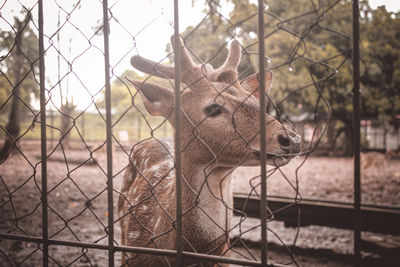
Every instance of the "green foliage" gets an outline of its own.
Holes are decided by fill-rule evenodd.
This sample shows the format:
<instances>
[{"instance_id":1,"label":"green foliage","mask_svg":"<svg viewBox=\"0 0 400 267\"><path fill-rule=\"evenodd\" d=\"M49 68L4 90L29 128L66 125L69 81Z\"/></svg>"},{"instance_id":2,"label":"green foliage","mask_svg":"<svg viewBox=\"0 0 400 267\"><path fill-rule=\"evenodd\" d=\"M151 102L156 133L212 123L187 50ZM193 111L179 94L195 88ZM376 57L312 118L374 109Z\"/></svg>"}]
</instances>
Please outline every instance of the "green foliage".
<instances>
[{"instance_id":1,"label":"green foliage","mask_svg":"<svg viewBox=\"0 0 400 267\"><path fill-rule=\"evenodd\" d=\"M385 114L393 118L396 114L400 113L400 33L400 13L396 13L389 12L382 6L375 10L371 10L362 26L362 30L365 34L362 44L362 48L366 55L365 59L366 65L366 72L362 80L365 87L362 94L364 104L363 108L366 115L377 118L379 114Z\"/></svg>"},{"instance_id":2,"label":"green foliage","mask_svg":"<svg viewBox=\"0 0 400 267\"><path fill-rule=\"evenodd\" d=\"M17 47L15 46L16 38L16 32L12 30L6 31L2 30L0 33L0 50L2 53L3 58L0 62L0 106L4 105L7 100L9 99L12 94L13 89L19 81L15 81L15 72L20 71L23 80L20 85L20 98L29 106L31 102L31 96L38 98L39 94L38 77L38 63L37 59L39 54L38 49L38 39L31 27L29 22L24 29L22 36L22 47L20 47L22 54L22 64L17 64L18 60L16 54ZM2 114L6 114L9 107L9 103L2 108ZM22 69L15 70L15 66L22 66ZM19 112L26 113L27 109L24 108ZM29 15L23 12L23 16L27 17ZM16 21L14 27L16 29L17 18L15 18Z\"/></svg>"}]
</instances>

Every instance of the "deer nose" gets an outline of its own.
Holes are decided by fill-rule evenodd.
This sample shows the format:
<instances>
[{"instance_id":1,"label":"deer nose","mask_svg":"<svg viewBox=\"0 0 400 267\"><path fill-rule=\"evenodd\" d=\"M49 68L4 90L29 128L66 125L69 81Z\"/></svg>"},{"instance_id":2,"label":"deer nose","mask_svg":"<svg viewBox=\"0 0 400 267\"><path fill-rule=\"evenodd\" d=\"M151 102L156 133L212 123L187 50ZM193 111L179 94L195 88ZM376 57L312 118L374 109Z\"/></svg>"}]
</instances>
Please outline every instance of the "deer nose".
<instances>
[{"instance_id":1,"label":"deer nose","mask_svg":"<svg viewBox=\"0 0 400 267\"><path fill-rule=\"evenodd\" d=\"M301 138L299 135L295 134L285 133L287 134L282 134L278 136L278 142L283 150L288 153L299 153L300 151Z\"/></svg>"}]
</instances>

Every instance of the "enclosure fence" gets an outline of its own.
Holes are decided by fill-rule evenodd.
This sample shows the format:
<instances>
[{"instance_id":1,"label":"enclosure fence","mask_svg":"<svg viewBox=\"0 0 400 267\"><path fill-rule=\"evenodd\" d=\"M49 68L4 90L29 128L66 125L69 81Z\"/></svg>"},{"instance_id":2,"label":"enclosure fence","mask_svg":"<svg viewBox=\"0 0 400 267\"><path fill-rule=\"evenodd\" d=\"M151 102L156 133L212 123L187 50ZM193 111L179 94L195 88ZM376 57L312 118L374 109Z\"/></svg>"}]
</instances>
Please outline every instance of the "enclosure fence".
<instances>
[{"instance_id":1,"label":"enclosure fence","mask_svg":"<svg viewBox=\"0 0 400 267\"><path fill-rule=\"evenodd\" d=\"M20 161L15 163L28 166L23 176L0 173L1 191L0 210L6 214L1 224L0 241L8 246L6 251L0 248L0 254L7 263L19 265L41 262L43 266L84 264L92 266L107 261L109 266L126 265L140 255L159 255L165 265L187 266L188 262L194 266L233 264L248 266L300 266L290 248L295 246L302 217L303 202L298 187L297 173L302 164L295 169L295 178L292 182L278 164L271 166L265 163L277 163L283 156L271 154L267 142L274 135L267 130L271 122L264 110L281 121L285 132L295 132L291 119L283 114L300 104L299 96L303 93L312 95L315 127L311 142L299 152L306 159L321 141L316 135L317 130L324 133L327 129L320 121L329 122L331 108L324 94L328 82L343 69L352 57L351 71L353 75L354 171L354 204L349 208L353 220L354 238L354 266L361 266L360 113L359 5L357 0L352 1L352 37L323 23L333 10L343 5L343 1L309 1L309 5L292 16L283 18L272 10L273 3L264 0L244 2L252 7L242 18L228 18L219 1L205 1L205 10L199 23L186 29L180 28L181 6L183 1L173 0L173 21L168 21L173 35L167 56L152 65L145 79L173 88L175 117L160 120L151 118L147 115L138 93L125 78L144 79L127 72L120 76L120 70L133 54L140 56L139 50L148 44L140 44L141 34L151 30L151 25L164 17L164 13L144 23L136 33L131 33L120 12L123 0L110 3L106 0L96 3L94 13L102 11L102 20L88 29L75 22L75 15L84 10L84 3L78 0L71 5L57 1L51 4L59 14L57 26L46 24L49 3L40 0L29 6L17 2L15 7L23 9L25 18L12 21L2 14L1 23L9 26L9 36L3 35L2 39L11 38L7 48L2 46L1 87L10 88L0 106L1 113L10 114L15 109L20 115L33 117L31 124L21 129L0 122L7 156L0 163L5 171L17 153ZM243 139L249 148L255 139L260 140L259 157L260 173L249 179L250 191L236 196L232 207L224 203L229 201L215 197L214 202L223 202L226 214L235 213L236 219L231 226L218 226L212 214L203 215L229 240L223 252L216 255L214 246L199 252L196 244L191 244L190 236L184 236L185 220L190 212L202 209L197 202L187 210L182 195L190 184L182 174L183 164L182 154L192 142L200 142L206 147L211 144L202 137L205 121L221 111L212 111L201 121L192 123L192 138L183 142L182 121L190 120L182 103L182 97L196 81L186 82L182 76L188 66L182 65L186 50L205 73L209 65L222 62L228 53L226 47L235 40L239 41L243 64L238 64L240 76L215 94L212 103L216 103L240 81L258 72L259 113L259 131L249 140L234 122L232 137L224 136L221 152L233 145L233 136ZM129 203L130 192L122 191L122 174L129 171L128 163L139 171L139 165L133 156L142 145L151 140L162 146L169 159L173 162L171 169L155 184L143 173L149 195L140 203L130 204L125 214L117 214L117 197ZM152 235L146 246L124 245L119 236L120 226L128 219L144 229L151 223L135 213L139 209L148 209L144 204L148 199L157 202L164 216L170 216L170 228L164 233L148 230ZM282 206L275 207L272 198L267 197L267 179L275 173L281 174L292 189L293 196ZM280 219L289 210L294 212L296 231L291 245L287 245L269 223ZM103 60L103 72L97 72L98 62L93 62L91 74L105 83L93 90L76 65L90 53ZM96 114L106 134L100 142L89 142L82 131L82 119L89 120L87 113ZM149 130L146 135L138 134L133 148L126 138L127 130L118 135L114 132L121 124L138 117ZM175 208L170 210L159 196L160 185L166 181L170 172L175 174L174 202ZM329 45L318 41L322 34L346 40L348 47L325 56L317 49ZM87 45L68 55L60 45L60 40L67 28ZM269 238L277 239L288 251L285 262L270 262L268 255ZM276 80L286 81L286 92L282 87L276 98L270 97L268 79L269 71L273 71ZM40 156L29 150L24 138L33 131L40 132ZM259 257L243 240L243 235L258 230L260 249ZM36 111L25 89L39 87L40 111ZM19 256L10 256L12 240L22 241L29 244ZM167 123L167 119L174 122L174 149L167 148L162 138L173 134ZM127 102L113 102L113 86L123 88ZM172 78L158 72L161 65L169 61L174 63ZM68 140L73 134L86 154L82 157L69 149L77 144ZM160 241L173 235L177 238L173 249L165 248ZM81 88L80 96L71 90L70 95L63 95L68 82ZM90 103L79 110L73 105L82 97L90 98ZM224 36L214 43L202 43L201 38L205 39L214 34ZM64 246L79 249L67 257L61 257ZM273 42L283 45L287 42L286 56L279 53ZM233 121L239 113L240 107L226 111ZM61 116L58 126L48 118L55 112ZM112 40L114 32L124 32L123 40ZM49 168L50 161L62 159L54 170ZM209 150L215 161L222 160L222 155ZM48 141L55 131L59 138L54 144ZM249 227L244 225L252 217L260 218ZM144 3L134 0L128 6L132 9ZM117 42L128 42L128 48L122 49L117 46ZM229 174L248 159L244 158L236 163ZM200 78L215 83L210 74ZM206 56L197 52L207 45L202 52L212 49ZM28 34L37 42L37 47L27 38ZM91 181L82 181L81 175L91 177ZM192 189L193 199L201 194ZM74 213L68 210L78 206L80 210ZM99 251L108 251L107 260ZM31 56L28 52L36 49L38 54ZM68 68L60 72L60 62ZM100 229L93 237L91 228ZM205 180L201 188L211 187ZM313 31L318 31L319 35L310 36ZM179 50L181 41L186 48ZM252 98L248 95L241 104ZM289 140L280 141L282 147ZM17 201L22 193L22 203ZM34 221L40 215L40 223ZM5 0L3 8L10 3ZM235 231L236 237L229 237ZM172 210L177 214L168 214Z\"/></svg>"}]
</instances>

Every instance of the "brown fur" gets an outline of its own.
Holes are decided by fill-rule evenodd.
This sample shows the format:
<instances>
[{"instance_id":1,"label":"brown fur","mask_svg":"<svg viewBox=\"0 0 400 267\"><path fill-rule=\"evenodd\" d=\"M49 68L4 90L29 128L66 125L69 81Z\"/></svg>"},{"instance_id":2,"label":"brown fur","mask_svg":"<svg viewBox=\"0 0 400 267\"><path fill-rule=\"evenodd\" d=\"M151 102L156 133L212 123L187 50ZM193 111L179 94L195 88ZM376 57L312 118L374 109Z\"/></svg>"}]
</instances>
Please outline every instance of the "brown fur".
<instances>
[{"instance_id":1,"label":"brown fur","mask_svg":"<svg viewBox=\"0 0 400 267\"><path fill-rule=\"evenodd\" d=\"M182 196L183 250L218 255L226 255L229 251L229 234L231 230L232 198L230 175L236 166L241 165L255 166L260 164L259 117L260 110L258 89L259 85L256 75L250 76L239 83L237 69L240 59L240 45L236 42L232 43L228 58L223 66L215 70L209 65L204 68L193 64L182 42L173 46L175 51L180 48L182 56L182 81L189 86L190 90L185 90L181 96L181 127L182 161ZM176 250L176 244L176 190L174 163L173 140L160 140L152 139L137 144L133 149L131 160L125 175L118 206L122 233L122 245L139 246ZM268 163L272 165L283 165L300 150L300 137L267 114L266 122ZM137 89L148 112L154 116L164 116L175 128L174 94L172 90L148 82L131 81ZM122 262L131 266L175 266L175 257L165 257L152 255L128 253L123 255ZM173 68L136 56L130 61L138 69L162 77L173 78ZM205 111L210 107L219 105L220 111L216 116L208 117ZM266 71L266 85L268 90L271 83L272 74ZM198 262L185 259L185 266ZM213 263L202 262L203 266L213 266ZM278 141L279 136L287 142Z\"/></svg>"}]
</instances>

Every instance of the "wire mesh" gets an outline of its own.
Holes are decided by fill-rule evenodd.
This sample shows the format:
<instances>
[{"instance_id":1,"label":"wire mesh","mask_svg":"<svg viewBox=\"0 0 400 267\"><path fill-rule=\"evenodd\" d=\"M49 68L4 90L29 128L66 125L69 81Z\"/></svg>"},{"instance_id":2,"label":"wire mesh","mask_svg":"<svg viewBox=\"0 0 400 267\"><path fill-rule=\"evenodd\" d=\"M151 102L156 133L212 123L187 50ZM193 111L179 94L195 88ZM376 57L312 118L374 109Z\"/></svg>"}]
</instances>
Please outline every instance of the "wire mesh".
<instances>
[{"instance_id":1,"label":"wire mesh","mask_svg":"<svg viewBox=\"0 0 400 267\"><path fill-rule=\"evenodd\" d=\"M28 3L6 1L2 8L1 60L0 65L2 90L0 110L0 133L7 148L1 163L1 220L2 247L0 257L11 265L77 265L81 266L145 264L176 265L204 266L227 263L257 266L274 265L301 265L292 250L296 245L300 230L301 210L297 208L298 222L292 236L282 238L282 226L275 223L275 216L284 210L297 205L302 199L299 187L299 171L311 152L322 142L330 121L331 109L327 96L331 79L350 71L351 39L348 32L340 32L324 21L333 22L338 11L345 10L344 16L351 16L350 3L342 1L299 1L295 3L263 2L260 14L256 1L195 1L181 4L179 16L166 1L119 1L114 2L60 1L45 1L43 12L44 25L42 36L38 14L43 1ZM239 188L250 198L263 199L274 190L266 186L274 179L283 184L294 202L279 210L263 209L266 220L262 221L247 217L246 202L241 210L233 207L232 186ZM299 119L305 113L312 128L300 152L297 133L301 134ZM285 249L284 256L270 262L267 242L274 242ZM264 51L259 52L257 21L262 22ZM39 154L39 138L45 130L47 138L44 155ZM263 234L263 256L251 244L259 242L263 226L268 232ZM260 176L259 167L242 169L242 165L260 165L260 160L269 165ZM44 39L44 54L36 47L39 37ZM339 39L345 44L340 50L329 43ZM136 68L127 65L134 54L137 58ZM303 156L291 165L283 166L296 155ZM233 181L230 177L237 169L242 177ZM38 99L40 85L43 109L40 113ZM175 38L170 45L165 39L175 32ZM172 17L182 19L180 31ZM263 75L257 76L259 60L266 65L259 70ZM260 131L265 133L264 145L260 145ZM39 69L40 58L45 61L46 69ZM259 84L259 77L265 77L265 85ZM265 87L266 95L259 94L260 87ZM275 81L270 92L271 72ZM182 41L180 45L176 32L181 32ZM131 17L139 17L133 26ZM261 107L258 99L265 103L265 110ZM175 156L180 146L181 158ZM108 256L98 250L109 250ZM181 175L180 184L174 178ZM266 115L266 119L259 119L260 114ZM227 64L219 68L228 57Z\"/></svg>"}]
</instances>

